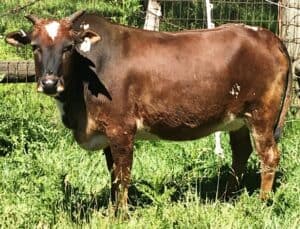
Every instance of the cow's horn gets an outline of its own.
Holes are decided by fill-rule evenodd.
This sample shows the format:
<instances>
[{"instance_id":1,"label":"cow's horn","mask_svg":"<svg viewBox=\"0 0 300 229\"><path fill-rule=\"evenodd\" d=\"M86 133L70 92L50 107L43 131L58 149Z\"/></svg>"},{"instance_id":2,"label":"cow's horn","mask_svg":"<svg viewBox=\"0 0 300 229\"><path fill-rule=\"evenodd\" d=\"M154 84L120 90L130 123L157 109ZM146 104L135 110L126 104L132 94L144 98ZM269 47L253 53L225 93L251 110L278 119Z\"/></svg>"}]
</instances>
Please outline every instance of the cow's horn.
<instances>
[{"instance_id":1,"label":"cow's horn","mask_svg":"<svg viewBox=\"0 0 300 229\"><path fill-rule=\"evenodd\" d=\"M85 12L84 10L80 10L82 11L78 11L74 13L68 17L67 18L68 21L72 23L73 22L79 17L83 15Z\"/></svg>"},{"instance_id":2,"label":"cow's horn","mask_svg":"<svg viewBox=\"0 0 300 229\"><path fill-rule=\"evenodd\" d=\"M25 18L26 18L34 24L38 23L40 20L37 16L33 15L26 15Z\"/></svg>"}]
</instances>

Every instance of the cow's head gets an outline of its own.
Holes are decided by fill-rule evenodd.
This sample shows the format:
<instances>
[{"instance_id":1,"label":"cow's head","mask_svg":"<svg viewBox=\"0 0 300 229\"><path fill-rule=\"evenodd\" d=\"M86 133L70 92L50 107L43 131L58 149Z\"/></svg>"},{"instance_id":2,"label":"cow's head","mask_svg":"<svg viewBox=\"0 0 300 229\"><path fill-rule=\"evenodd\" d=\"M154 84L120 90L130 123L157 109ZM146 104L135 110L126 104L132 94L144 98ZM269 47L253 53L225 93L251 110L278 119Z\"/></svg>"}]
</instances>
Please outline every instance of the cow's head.
<instances>
[{"instance_id":1,"label":"cow's head","mask_svg":"<svg viewBox=\"0 0 300 229\"><path fill-rule=\"evenodd\" d=\"M77 49L86 49L101 38L94 32L87 29L82 29L82 31L75 31L71 28L74 21L84 14L84 11L78 11L70 16L61 20L41 19L33 15L26 16L26 18L34 24L32 32L27 33L22 30L20 31L9 33L6 37L6 42L14 46L19 46L31 44L34 55L36 74L38 80L37 89L40 92L53 96L57 95L64 90L70 80L68 76L70 76L70 68L72 65L72 56L76 48Z\"/></svg>"}]
</instances>

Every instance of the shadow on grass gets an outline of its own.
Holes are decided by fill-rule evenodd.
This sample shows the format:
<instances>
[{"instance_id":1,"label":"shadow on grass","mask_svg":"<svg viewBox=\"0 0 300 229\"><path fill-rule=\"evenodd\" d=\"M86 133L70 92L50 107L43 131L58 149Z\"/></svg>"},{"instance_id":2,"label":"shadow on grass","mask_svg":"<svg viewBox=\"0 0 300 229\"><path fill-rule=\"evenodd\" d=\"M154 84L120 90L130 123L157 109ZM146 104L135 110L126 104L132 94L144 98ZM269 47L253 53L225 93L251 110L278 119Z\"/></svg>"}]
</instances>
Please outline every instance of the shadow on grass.
<instances>
[{"instance_id":1,"label":"shadow on grass","mask_svg":"<svg viewBox=\"0 0 300 229\"><path fill-rule=\"evenodd\" d=\"M92 216L93 212L97 211L101 208L106 208L109 206L110 196L110 187L105 187L98 193L93 194L89 193L89 194L80 191L79 187L75 187L70 183L65 180L66 175L61 177L61 187L64 194L63 205L64 211L66 211L70 217L72 221L77 223L88 222ZM131 185L129 188L129 196L130 210L134 210L134 207L140 206L144 206L148 205L152 203L151 199L146 196L143 192L139 191L135 185ZM151 187L147 182L141 181L140 180L139 185L145 185Z\"/></svg>"},{"instance_id":2,"label":"shadow on grass","mask_svg":"<svg viewBox=\"0 0 300 229\"><path fill-rule=\"evenodd\" d=\"M213 201L217 199L223 201L229 201L233 200L241 194L241 190L236 192L230 199L225 199L223 195L226 189L227 180L231 170L229 166L221 167L218 175L201 179L194 179L188 183L184 183L183 178L179 176L174 178L172 182L164 182L155 187L148 182L143 180L136 181L129 187L129 202L130 210L133 210L137 207L146 207L154 203L157 196L163 195L168 190L173 189L174 191L167 198L174 202L178 202L184 198L190 190L195 190L202 202ZM70 216L73 221L78 223L83 222L88 222L92 215L92 213L102 208L108 208L110 197L110 188L108 187L103 188L100 193L92 194L88 194L80 192L79 188L73 186L69 183L66 183L64 177L62 179L62 187L64 194L64 198L63 203L64 209ZM248 168L241 182L241 188L246 188L246 189L250 195L259 190L261 181L258 168L250 169ZM275 182L273 188L274 192L280 185L279 181L283 174L278 172L276 173Z\"/></svg>"},{"instance_id":3,"label":"shadow on grass","mask_svg":"<svg viewBox=\"0 0 300 229\"><path fill-rule=\"evenodd\" d=\"M245 188L250 195L259 190L261 181L260 173L258 168L247 169L242 179L238 190L228 198L225 198L224 194L227 188L227 181L229 177L232 169L228 166L221 166L220 170L218 175L212 177L208 177L200 179L194 179L190 184L186 184L182 186L174 185L174 181L167 185L171 188L173 184L176 191L171 197L172 201L180 201L184 197L186 193L189 189L196 190L200 199L204 201L213 201L217 199L223 201L230 201L235 199L240 196L244 188ZM274 192L280 185L279 179L284 175L277 171L274 181L273 190Z\"/></svg>"},{"instance_id":4,"label":"shadow on grass","mask_svg":"<svg viewBox=\"0 0 300 229\"><path fill-rule=\"evenodd\" d=\"M84 222L88 222L92 214L95 210L99 210L101 207L108 206L109 200L109 187L105 187L98 193L90 193L88 194L81 191L79 187L74 186L65 179L67 175L61 176L61 188L63 192L64 196L62 203L64 211L68 214L72 221L77 223Z\"/></svg>"}]
</instances>

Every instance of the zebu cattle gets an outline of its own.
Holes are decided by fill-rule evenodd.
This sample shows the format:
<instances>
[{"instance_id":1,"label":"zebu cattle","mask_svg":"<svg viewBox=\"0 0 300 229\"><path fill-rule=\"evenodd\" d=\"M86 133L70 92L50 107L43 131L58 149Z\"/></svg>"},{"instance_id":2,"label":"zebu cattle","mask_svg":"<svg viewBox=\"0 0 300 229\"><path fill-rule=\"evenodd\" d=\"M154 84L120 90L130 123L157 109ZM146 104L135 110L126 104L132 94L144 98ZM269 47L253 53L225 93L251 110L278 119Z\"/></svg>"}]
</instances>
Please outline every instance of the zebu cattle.
<instances>
[{"instance_id":1,"label":"zebu cattle","mask_svg":"<svg viewBox=\"0 0 300 229\"><path fill-rule=\"evenodd\" d=\"M60 20L54 19L41 19L32 15L27 17L33 24L33 30L27 33L21 32L14 32L7 35L6 41L13 45L30 44L33 48L36 70L38 91L54 97L60 107L63 124L72 130L76 141L86 150L95 150L104 149L108 167L111 172L111 197L118 209L127 209L128 188L133 158L133 145L136 138L146 139L155 138L178 141L198 139L219 130L229 131L233 158L232 164L233 174L229 180L229 188L235 189L243 172L252 149L250 138L251 134L261 162L261 198L265 199L272 188L276 168L279 162L279 153L276 142L279 137L290 102L291 82L288 53L279 38L269 31L265 29L243 25L226 25L212 29L170 33L146 31L111 23L97 15L78 12L71 16Z\"/></svg>"}]
</instances>

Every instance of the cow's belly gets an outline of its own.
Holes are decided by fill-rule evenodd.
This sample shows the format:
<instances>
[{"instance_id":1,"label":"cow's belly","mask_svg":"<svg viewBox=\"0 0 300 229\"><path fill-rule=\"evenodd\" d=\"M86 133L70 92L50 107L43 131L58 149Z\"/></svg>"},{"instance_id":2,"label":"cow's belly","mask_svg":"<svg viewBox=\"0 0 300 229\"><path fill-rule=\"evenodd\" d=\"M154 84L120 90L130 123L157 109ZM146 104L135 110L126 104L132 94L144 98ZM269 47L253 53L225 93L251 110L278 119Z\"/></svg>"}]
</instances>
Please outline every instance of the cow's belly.
<instances>
[{"instance_id":1,"label":"cow's belly","mask_svg":"<svg viewBox=\"0 0 300 229\"><path fill-rule=\"evenodd\" d=\"M166 126L152 127L153 128L143 126L139 128L136 135L136 139L147 140L156 140L158 139L176 141L185 141L198 139L209 135L217 131L235 131L246 125L245 124L244 120L240 118L235 118L232 116L225 118L222 122L211 124L204 124L200 126L194 127L193 128L189 127L182 126L178 127L170 127Z\"/></svg>"},{"instance_id":2,"label":"cow's belly","mask_svg":"<svg viewBox=\"0 0 300 229\"><path fill-rule=\"evenodd\" d=\"M150 127L144 126L143 122L144 121L140 119L136 121L137 127L137 131L135 137L136 140L158 140L185 141L198 139L209 135L217 131L235 131L246 125L245 124L244 120L240 118L236 118L232 115L230 115L221 122L215 123L212 125L208 124L197 127L192 128L188 127L170 127L166 126L156 127ZM104 135L99 133L90 135L89 136L75 131L74 136L79 145L84 149L89 150L100 150L105 148L109 146L108 138Z\"/></svg>"}]
</instances>

